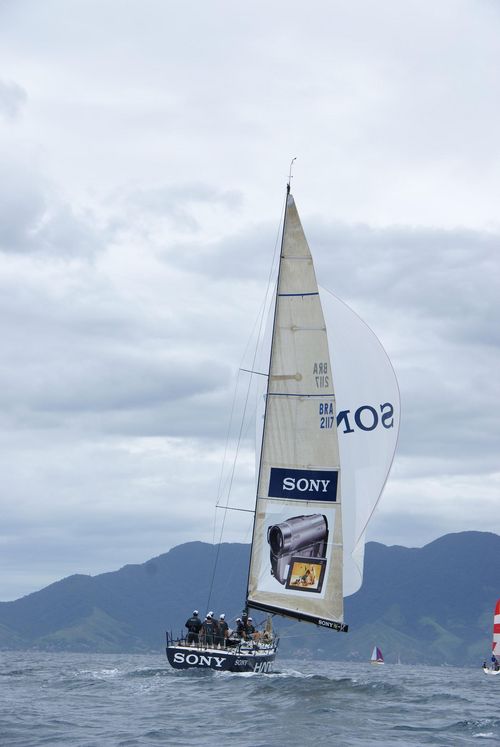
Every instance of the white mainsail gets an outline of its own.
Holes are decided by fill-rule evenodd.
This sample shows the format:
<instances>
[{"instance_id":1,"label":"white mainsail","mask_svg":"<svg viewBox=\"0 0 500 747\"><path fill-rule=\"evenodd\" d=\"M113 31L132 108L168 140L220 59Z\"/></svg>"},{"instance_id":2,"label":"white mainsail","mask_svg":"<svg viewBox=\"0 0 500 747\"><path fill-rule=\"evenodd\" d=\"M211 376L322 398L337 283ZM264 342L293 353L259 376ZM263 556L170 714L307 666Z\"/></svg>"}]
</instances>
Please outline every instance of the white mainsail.
<instances>
[{"instance_id":1,"label":"white mainsail","mask_svg":"<svg viewBox=\"0 0 500 747\"><path fill-rule=\"evenodd\" d=\"M292 617L343 630L343 565L340 464L336 422L336 411L327 333L312 259L292 195L288 194L285 215L276 300L255 516L247 598L251 607Z\"/></svg>"},{"instance_id":2,"label":"white mainsail","mask_svg":"<svg viewBox=\"0 0 500 747\"><path fill-rule=\"evenodd\" d=\"M400 393L394 369L379 339L366 323L340 299L320 286L320 294L328 335L337 407L337 426L344 500L342 511L343 535L343 593L345 597L356 592L362 585L366 529L380 499L391 468L397 445L400 422ZM260 447L262 443L265 388L260 377L256 384L256 443L257 473L260 460ZM268 312L268 322L257 370L264 371L266 351L268 361L272 330L272 315Z\"/></svg>"},{"instance_id":3,"label":"white mainsail","mask_svg":"<svg viewBox=\"0 0 500 747\"><path fill-rule=\"evenodd\" d=\"M342 584L333 583L334 595L348 596L358 590L362 584L365 537L367 526L381 495L391 467L398 439L400 416L400 396L396 377L389 359L378 338L363 320L341 300L326 290L320 289L320 328L324 315L328 343L324 341L325 332L322 328L307 336L306 328L313 332L308 309L314 307L317 311L318 297L304 295L318 291L312 261L293 200L289 195L285 220L280 271L280 285L274 325L270 324L265 337L264 351L273 342L273 360L286 361L286 367L271 369L270 394L264 398L272 408L280 408L281 417L266 415L266 439L263 432L262 410L258 403L257 441L266 451L259 451L259 475L257 508L249 585L249 601L253 600L267 610L267 604L283 613L307 619L311 604L301 614L296 599L307 595L290 595L291 588L278 588L272 573L273 558L267 530L277 525L279 509L285 518L298 518L288 510L296 506L298 514L327 516L315 501L305 501L301 509L295 499L289 503L266 492L271 470L279 458L276 449L293 443L293 458L286 463L287 469L296 469L305 463L302 448L306 440L309 448L316 448L317 439L329 450L328 456L308 458L308 464L336 469L343 465L338 480L342 490L342 516L340 520L340 499L325 504L324 511L335 509L335 541L328 530L327 545L334 541L337 548L343 544L342 559L335 555L335 573L343 565ZM331 359L335 392L333 392L331 376L326 391L331 399L318 401L316 380L308 390L305 380L298 381L297 376L313 360L320 363L325 348ZM341 606L324 600L323 595L313 610L341 621ZM282 581L291 568L274 558L274 563ZM306 408L294 403L291 394L300 394L307 403ZM285 295L290 273L293 277L293 295ZM328 428L317 427L331 424L335 412L337 436ZM293 532L299 522L284 527L285 532ZM305 280L299 281L301 269L307 268ZM314 413L304 422L301 412ZM304 562L300 570L307 576L308 565ZM271 537L277 542L280 534L277 529ZM289 324L288 332L283 334L284 320ZM278 396L286 398L279 404L273 400ZM287 350L276 353L276 348L288 346ZM298 424L301 437L293 432ZM296 378L284 379L291 372ZM276 598L268 596L273 590Z\"/></svg>"}]
</instances>

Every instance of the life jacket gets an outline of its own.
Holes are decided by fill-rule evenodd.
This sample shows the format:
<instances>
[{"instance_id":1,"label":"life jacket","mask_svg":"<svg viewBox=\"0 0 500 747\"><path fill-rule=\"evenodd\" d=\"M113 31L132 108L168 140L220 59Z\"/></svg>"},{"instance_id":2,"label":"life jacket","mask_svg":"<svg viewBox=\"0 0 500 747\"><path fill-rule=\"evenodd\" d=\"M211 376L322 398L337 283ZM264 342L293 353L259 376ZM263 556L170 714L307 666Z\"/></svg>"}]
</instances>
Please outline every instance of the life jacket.
<instances>
[{"instance_id":1,"label":"life jacket","mask_svg":"<svg viewBox=\"0 0 500 747\"><path fill-rule=\"evenodd\" d=\"M206 634L210 635L214 635L216 633L217 629L216 624L214 620L205 620L202 625L203 630Z\"/></svg>"}]
</instances>

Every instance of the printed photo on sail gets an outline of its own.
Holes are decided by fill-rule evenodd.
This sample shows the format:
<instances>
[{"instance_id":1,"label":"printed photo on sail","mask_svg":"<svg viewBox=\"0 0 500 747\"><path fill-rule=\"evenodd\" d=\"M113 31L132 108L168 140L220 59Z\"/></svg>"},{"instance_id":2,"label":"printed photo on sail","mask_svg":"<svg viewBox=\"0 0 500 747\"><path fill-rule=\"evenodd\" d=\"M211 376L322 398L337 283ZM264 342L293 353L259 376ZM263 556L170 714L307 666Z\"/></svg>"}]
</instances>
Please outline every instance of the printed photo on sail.
<instances>
[{"instance_id":1,"label":"printed photo on sail","mask_svg":"<svg viewBox=\"0 0 500 747\"><path fill-rule=\"evenodd\" d=\"M286 588L308 592L313 592L317 593L321 592L326 566L326 560L321 558L315 558L311 563L310 559L292 556L292 558L286 583Z\"/></svg>"}]
</instances>

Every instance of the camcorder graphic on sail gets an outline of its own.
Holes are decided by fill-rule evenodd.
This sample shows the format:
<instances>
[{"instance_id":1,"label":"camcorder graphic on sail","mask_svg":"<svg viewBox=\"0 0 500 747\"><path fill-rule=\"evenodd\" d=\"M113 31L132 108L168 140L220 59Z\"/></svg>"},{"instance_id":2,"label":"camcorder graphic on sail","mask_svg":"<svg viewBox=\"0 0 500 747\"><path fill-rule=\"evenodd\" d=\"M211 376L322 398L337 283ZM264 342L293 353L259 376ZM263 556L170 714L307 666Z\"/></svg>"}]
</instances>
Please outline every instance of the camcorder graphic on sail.
<instances>
[{"instance_id":1,"label":"camcorder graphic on sail","mask_svg":"<svg viewBox=\"0 0 500 747\"><path fill-rule=\"evenodd\" d=\"M270 526L267 531L267 538L270 548L271 575L281 584L297 590L320 592L326 566L326 553L329 533L327 517L323 514L316 513L311 515L304 515L291 517L281 523Z\"/></svg>"}]
</instances>

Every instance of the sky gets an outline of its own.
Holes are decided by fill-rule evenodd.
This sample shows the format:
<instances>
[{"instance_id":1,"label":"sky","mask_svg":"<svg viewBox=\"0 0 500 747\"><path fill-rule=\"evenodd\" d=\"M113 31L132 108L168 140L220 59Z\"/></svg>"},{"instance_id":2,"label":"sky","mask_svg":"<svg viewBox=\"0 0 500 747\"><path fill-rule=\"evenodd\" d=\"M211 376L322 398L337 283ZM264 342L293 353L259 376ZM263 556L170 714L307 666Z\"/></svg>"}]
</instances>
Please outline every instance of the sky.
<instances>
[{"instance_id":1,"label":"sky","mask_svg":"<svg viewBox=\"0 0 500 747\"><path fill-rule=\"evenodd\" d=\"M496 0L329 0L273 2L138 0L0 0L0 502L0 600L16 599L73 573L95 574L142 562L188 540L215 541L214 518L234 392L263 301L279 227L290 160L295 157L292 188L322 285L344 299L374 330L391 358L401 389L402 417L398 451L386 490L368 530L368 540L419 547L446 533L473 530L500 532L499 314L500 310L500 6ZM252 509L255 495L252 429L243 433L232 503ZM249 542L250 515L232 512L225 541Z\"/></svg>"}]
</instances>

